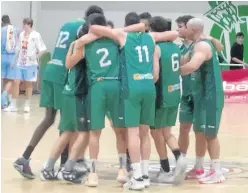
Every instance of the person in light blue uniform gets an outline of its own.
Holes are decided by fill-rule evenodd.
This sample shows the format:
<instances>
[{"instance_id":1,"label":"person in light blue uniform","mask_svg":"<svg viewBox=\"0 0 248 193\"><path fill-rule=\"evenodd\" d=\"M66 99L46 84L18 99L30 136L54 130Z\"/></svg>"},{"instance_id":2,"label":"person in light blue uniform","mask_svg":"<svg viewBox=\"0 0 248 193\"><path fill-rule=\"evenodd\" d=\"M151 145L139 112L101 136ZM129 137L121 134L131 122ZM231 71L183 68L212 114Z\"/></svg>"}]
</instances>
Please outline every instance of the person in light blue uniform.
<instances>
[{"instance_id":1,"label":"person in light blue uniform","mask_svg":"<svg viewBox=\"0 0 248 193\"><path fill-rule=\"evenodd\" d=\"M1 38L1 77L4 84L4 89L2 90L1 101L1 106L2 108L6 107L10 103L11 97L11 89L14 81L16 77L16 68L14 64L14 60L16 43L18 38L18 32L17 28L12 25L11 24L10 19L8 15L3 15L2 17Z\"/></svg>"}]
</instances>

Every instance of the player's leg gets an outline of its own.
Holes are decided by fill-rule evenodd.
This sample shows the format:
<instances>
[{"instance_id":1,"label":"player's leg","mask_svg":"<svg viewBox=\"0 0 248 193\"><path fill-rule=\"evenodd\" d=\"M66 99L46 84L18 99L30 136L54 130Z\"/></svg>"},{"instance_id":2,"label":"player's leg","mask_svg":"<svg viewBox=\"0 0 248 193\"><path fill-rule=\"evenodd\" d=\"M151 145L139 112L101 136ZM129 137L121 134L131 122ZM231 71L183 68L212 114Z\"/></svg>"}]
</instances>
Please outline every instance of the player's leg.
<instances>
[{"instance_id":1,"label":"player's leg","mask_svg":"<svg viewBox=\"0 0 248 193\"><path fill-rule=\"evenodd\" d=\"M178 112L178 106L174 106L176 107L172 107L164 108L164 114L166 115L164 121L164 126L162 129L163 135L167 145L168 145L175 157L176 161L175 178L175 182L176 184L180 184L184 182L186 172L187 164L186 157L181 155L178 143L174 135L172 134L171 129L174 125L175 126L176 121Z\"/></svg>"},{"instance_id":2,"label":"player's leg","mask_svg":"<svg viewBox=\"0 0 248 193\"><path fill-rule=\"evenodd\" d=\"M53 180L57 177L54 170L54 166L57 160L66 147L69 143L71 139L76 134L77 130L76 120L78 116L77 115L76 108L78 104L77 105L76 97L74 96L68 96L64 95L63 98L63 103L61 117L59 128L61 134L58 138L51 151L48 159L41 172L41 179L44 180Z\"/></svg>"},{"instance_id":3,"label":"player's leg","mask_svg":"<svg viewBox=\"0 0 248 193\"><path fill-rule=\"evenodd\" d=\"M205 184L212 184L219 183L225 181L225 177L222 175L219 157L220 159L220 144L218 138L218 132L220 124L222 112L222 107L216 107L216 105L207 105L206 108L206 126L204 132L207 142L209 155L211 160L211 168L204 178L199 179L199 182Z\"/></svg>"},{"instance_id":4,"label":"player's leg","mask_svg":"<svg viewBox=\"0 0 248 193\"><path fill-rule=\"evenodd\" d=\"M46 108L45 116L41 122L37 127L26 149L23 154L23 157L20 158L15 161L14 166L24 177L30 178L34 178L34 176L29 165L29 160L31 155L33 151L48 129L54 122L55 120L57 110L54 109L54 84L51 82L47 81L43 81L41 87L42 85L41 89L40 106ZM63 88L62 84L57 86L60 88L60 95L61 95Z\"/></svg>"},{"instance_id":5,"label":"player's leg","mask_svg":"<svg viewBox=\"0 0 248 193\"><path fill-rule=\"evenodd\" d=\"M194 119L193 123L193 127L195 134L196 141L195 142L195 148L196 158L195 163L193 169L188 172L186 178L189 179L194 179L201 178L204 174L204 168L203 166L204 162L204 158L206 151L206 141L204 133L205 121L206 113L204 109L202 107L202 101L197 99L194 99L194 111L193 115Z\"/></svg>"},{"instance_id":6,"label":"player's leg","mask_svg":"<svg viewBox=\"0 0 248 193\"><path fill-rule=\"evenodd\" d=\"M1 72L4 82L5 82L3 91L1 96L2 106L4 105L5 107L9 105L11 102L12 89L14 82L13 84L15 77L16 79L16 67L14 66L10 66L13 64L11 64L13 60L14 56L11 55L9 56L2 55L3 59L1 59L2 61L1 65L2 73Z\"/></svg>"},{"instance_id":7,"label":"player's leg","mask_svg":"<svg viewBox=\"0 0 248 193\"><path fill-rule=\"evenodd\" d=\"M77 135L76 141L75 141L70 149L70 152L69 157L64 166L64 169L62 173L64 181L65 180L74 183L81 183L82 181L82 175L89 171L85 170L75 170L76 168L77 163L78 159L83 157L84 157L85 151L88 145L89 139L89 132L87 122L87 103L85 98L79 97L77 96L73 98L77 99L76 100L76 105L73 112L77 112L75 116L71 117L71 124L73 124L75 128L79 131ZM69 139L73 141L73 138ZM67 121L69 120L64 120Z\"/></svg>"},{"instance_id":8,"label":"player's leg","mask_svg":"<svg viewBox=\"0 0 248 193\"><path fill-rule=\"evenodd\" d=\"M105 127L106 102L105 83L104 81L95 84L90 87L90 89L88 99L89 107L88 111L89 113L90 129L89 149L90 159L90 172L88 176L87 180L85 184L90 187L94 187L98 186L98 175L96 169L97 160L99 152L99 141L101 134L102 129Z\"/></svg>"},{"instance_id":9,"label":"player's leg","mask_svg":"<svg viewBox=\"0 0 248 193\"><path fill-rule=\"evenodd\" d=\"M17 99L19 96L20 82L24 80L23 71L23 69L18 67L17 65L15 68L15 78L13 82L12 89L12 98L11 103L8 107L3 110L6 112L15 112L17 111L16 102L17 104Z\"/></svg>"},{"instance_id":10,"label":"player's leg","mask_svg":"<svg viewBox=\"0 0 248 193\"><path fill-rule=\"evenodd\" d=\"M149 135L150 129L150 125L154 125L155 113L155 99L156 95L155 93L155 88L154 91L150 91L149 93L143 94L142 95L143 101L142 99L141 105L141 109L140 126L139 130L140 136L141 157L142 175L142 179L143 177L145 187L149 187L150 185L150 181L148 173L149 163L151 150L150 133Z\"/></svg>"},{"instance_id":11,"label":"player's leg","mask_svg":"<svg viewBox=\"0 0 248 193\"><path fill-rule=\"evenodd\" d=\"M123 101L123 105L125 126L127 127L128 139L127 138L128 143L128 147L129 153L131 160L131 166L133 170L133 174L131 179L126 183L122 186L125 188L132 189L137 189L137 190L145 188L144 181L142 177L141 155L141 143L139 129L140 122L141 108L140 101L139 101L134 97L130 98L132 99L124 99Z\"/></svg>"},{"instance_id":12,"label":"player's leg","mask_svg":"<svg viewBox=\"0 0 248 193\"><path fill-rule=\"evenodd\" d=\"M178 142L182 155L186 155L189 145L189 133L192 125L193 119L193 104L192 97L188 96L182 96L181 99L179 114L180 130L178 141Z\"/></svg>"},{"instance_id":13,"label":"player's leg","mask_svg":"<svg viewBox=\"0 0 248 193\"><path fill-rule=\"evenodd\" d=\"M122 102L120 96L120 85L119 81L113 81L109 82L109 88L111 88L111 91L107 92L107 107L110 113L109 117L111 117L114 130L116 137L116 145L119 158L119 163L120 167L118 172L117 181L121 183L126 183L128 179L128 173L126 167L126 163L127 159L126 155L127 145L127 130L124 123L123 116L121 113L120 104ZM115 100L113 102L113 99L117 99Z\"/></svg>"},{"instance_id":14,"label":"player's leg","mask_svg":"<svg viewBox=\"0 0 248 193\"><path fill-rule=\"evenodd\" d=\"M160 163L161 167L160 171L157 176L158 177L158 181L162 183L172 183L174 180L174 176L170 169L167 151L166 142L163 133L163 128L166 127L167 114L168 114L166 109L164 108L159 108L161 109L157 109L155 115L155 123L154 127L151 128L151 133L154 140L155 146L158 154L160 158Z\"/></svg>"}]
</instances>

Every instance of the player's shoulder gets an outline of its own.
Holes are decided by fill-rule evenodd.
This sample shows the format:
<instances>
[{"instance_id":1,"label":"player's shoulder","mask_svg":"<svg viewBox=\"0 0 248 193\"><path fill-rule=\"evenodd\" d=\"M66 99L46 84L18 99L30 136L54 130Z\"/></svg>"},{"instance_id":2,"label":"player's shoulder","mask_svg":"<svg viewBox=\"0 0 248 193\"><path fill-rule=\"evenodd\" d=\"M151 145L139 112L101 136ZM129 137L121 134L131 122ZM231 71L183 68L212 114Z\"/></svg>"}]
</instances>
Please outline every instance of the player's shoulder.
<instances>
[{"instance_id":1,"label":"player's shoulder","mask_svg":"<svg viewBox=\"0 0 248 193\"><path fill-rule=\"evenodd\" d=\"M194 49L201 49L199 50L210 49L211 47L211 42L209 41L198 41L200 42L196 42L194 46Z\"/></svg>"}]
</instances>

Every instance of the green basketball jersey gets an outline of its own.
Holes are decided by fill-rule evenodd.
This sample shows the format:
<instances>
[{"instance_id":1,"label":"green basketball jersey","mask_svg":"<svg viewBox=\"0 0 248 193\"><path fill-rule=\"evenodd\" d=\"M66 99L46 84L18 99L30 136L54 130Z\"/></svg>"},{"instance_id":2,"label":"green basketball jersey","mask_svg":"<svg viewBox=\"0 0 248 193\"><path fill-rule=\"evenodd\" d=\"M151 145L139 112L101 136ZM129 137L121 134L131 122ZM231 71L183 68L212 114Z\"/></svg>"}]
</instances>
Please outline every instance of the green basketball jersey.
<instances>
[{"instance_id":1,"label":"green basketball jersey","mask_svg":"<svg viewBox=\"0 0 248 193\"><path fill-rule=\"evenodd\" d=\"M85 46L85 56L87 63L87 67L89 84L91 85L98 81L104 80L115 80L119 79L119 49L118 44L114 41L110 39L106 38L101 38Z\"/></svg>"},{"instance_id":2,"label":"green basketball jersey","mask_svg":"<svg viewBox=\"0 0 248 193\"><path fill-rule=\"evenodd\" d=\"M214 102L216 107L220 107L222 108L224 104L224 98L223 83L221 73L221 69L219 63L218 57L216 51L216 50L210 40L203 40L206 42L211 46L212 54L212 58L209 60L204 62L200 68L201 76L202 81L203 85L202 87L204 95L204 100L206 103L206 105L208 105L208 101L213 102Z\"/></svg>"},{"instance_id":3,"label":"green basketball jersey","mask_svg":"<svg viewBox=\"0 0 248 193\"><path fill-rule=\"evenodd\" d=\"M158 106L161 107L170 107L177 106L180 102L180 94L181 96L180 89L180 63L181 55L179 47L174 43L172 42L161 42L156 44L159 46L161 52L160 61L160 68L159 79L156 84L157 96L157 102L159 102Z\"/></svg>"},{"instance_id":4,"label":"green basketball jersey","mask_svg":"<svg viewBox=\"0 0 248 193\"><path fill-rule=\"evenodd\" d=\"M136 91L142 89L154 89L153 76L153 56L154 52L155 44L153 39L149 33L137 32L128 32L127 35L126 42L121 51L121 74L122 90L128 95L129 91L132 90Z\"/></svg>"},{"instance_id":5,"label":"green basketball jersey","mask_svg":"<svg viewBox=\"0 0 248 193\"><path fill-rule=\"evenodd\" d=\"M48 64L46 68L45 72L43 76L43 79L61 84L65 84L67 70L66 72L65 63L65 61L67 53L69 49L70 44L77 39L78 34L81 28L85 21L82 19L77 19L65 23L60 29L60 31L56 41L56 43L53 54L52 59Z\"/></svg>"},{"instance_id":6,"label":"green basketball jersey","mask_svg":"<svg viewBox=\"0 0 248 193\"><path fill-rule=\"evenodd\" d=\"M63 92L63 94L69 95L73 95L82 96L87 94L88 85L87 80L87 68L85 60L81 60L81 61L68 71L67 74L66 83Z\"/></svg>"},{"instance_id":7,"label":"green basketball jersey","mask_svg":"<svg viewBox=\"0 0 248 193\"><path fill-rule=\"evenodd\" d=\"M188 75L182 76L182 94L183 96L187 96L191 94L191 89L190 85L191 85L190 81L191 77L190 79L190 74ZM181 55L185 55L191 48L192 50L192 44L188 46L184 44L182 44L180 48L181 51Z\"/></svg>"}]
</instances>

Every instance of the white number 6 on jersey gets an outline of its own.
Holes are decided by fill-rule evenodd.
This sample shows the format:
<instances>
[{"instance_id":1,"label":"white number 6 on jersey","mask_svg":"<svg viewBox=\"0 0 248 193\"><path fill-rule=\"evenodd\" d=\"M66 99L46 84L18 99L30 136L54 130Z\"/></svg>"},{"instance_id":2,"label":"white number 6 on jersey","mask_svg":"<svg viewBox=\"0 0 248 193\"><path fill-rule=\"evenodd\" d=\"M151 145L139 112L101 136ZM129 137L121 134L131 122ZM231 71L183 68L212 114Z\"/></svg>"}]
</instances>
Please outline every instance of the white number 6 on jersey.
<instances>
[{"instance_id":1,"label":"white number 6 on jersey","mask_svg":"<svg viewBox=\"0 0 248 193\"><path fill-rule=\"evenodd\" d=\"M174 72L179 70L179 65L180 67L179 60L179 55L177 53L173 53L175 54L172 54L171 58L172 66L172 71L174 71Z\"/></svg>"},{"instance_id":2,"label":"white number 6 on jersey","mask_svg":"<svg viewBox=\"0 0 248 193\"><path fill-rule=\"evenodd\" d=\"M102 57L103 58L101 58L99 63L101 67L105 67L111 65L112 64L111 60L106 60L109 54L109 53L108 49L104 48L100 48L102 49L99 49L95 52L98 54L99 54L103 52L104 53Z\"/></svg>"}]
</instances>

